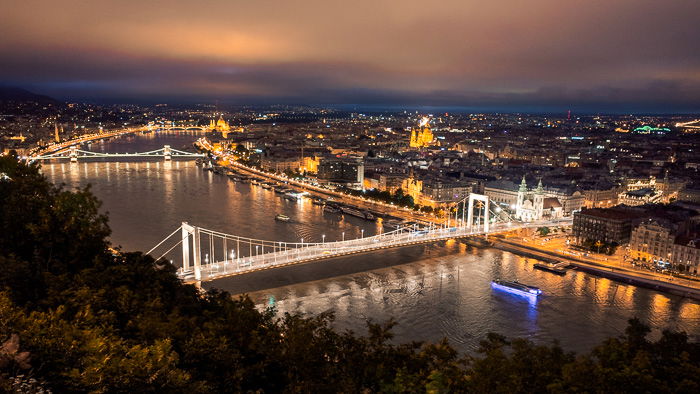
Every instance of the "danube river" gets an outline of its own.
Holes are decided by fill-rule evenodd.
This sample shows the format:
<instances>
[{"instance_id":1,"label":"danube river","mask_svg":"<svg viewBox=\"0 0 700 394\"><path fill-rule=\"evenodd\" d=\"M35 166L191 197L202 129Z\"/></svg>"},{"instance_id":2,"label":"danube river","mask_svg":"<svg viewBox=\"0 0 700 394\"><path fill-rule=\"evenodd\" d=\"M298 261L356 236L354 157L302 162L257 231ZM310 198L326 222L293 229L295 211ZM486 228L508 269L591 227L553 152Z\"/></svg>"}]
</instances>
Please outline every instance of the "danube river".
<instances>
[{"instance_id":1,"label":"danube river","mask_svg":"<svg viewBox=\"0 0 700 394\"><path fill-rule=\"evenodd\" d=\"M685 330L695 340L700 340L700 304L694 301L573 271L562 277L532 269L532 261L501 250L473 248L457 240L439 244L384 251L228 278L204 284L237 293L247 292L262 309L273 304L280 314L287 312L315 313L334 311L336 328L365 333L365 320L384 322L393 317L398 324L394 329L397 343L417 340L436 341L445 336L460 351L473 351L488 332L493 331L512 337L527 337L538 343L547 343L556 339L568 350L588 350L605 338L622 334L629 318L636 316L652 326L656 336L664 328ZM322 212L321 208L306 201L297 203L288 201L271 191L249 184L237 184L224 177L203 171L191 161L166 161L152 159L148 161L114 162L44 163L43 172L52 182L74 188L91 184L93 192L104 202L103 210L109 213L113 244L122 246L124 250L148 250L184 222L245 237L292 242L320 242L324 234L327 241L375 234L379 224ZM93 151L116 152L135 152L156 149L168 144L177 149L187 148L197 136L193 134L148 134L122 137L82 147ZM534 300L492 289L490 283L495 278L516 279L540 287L545 294ZM291 216L291 222L283 223L273 220L277 212Z\"/></svg>"}]
</instances>

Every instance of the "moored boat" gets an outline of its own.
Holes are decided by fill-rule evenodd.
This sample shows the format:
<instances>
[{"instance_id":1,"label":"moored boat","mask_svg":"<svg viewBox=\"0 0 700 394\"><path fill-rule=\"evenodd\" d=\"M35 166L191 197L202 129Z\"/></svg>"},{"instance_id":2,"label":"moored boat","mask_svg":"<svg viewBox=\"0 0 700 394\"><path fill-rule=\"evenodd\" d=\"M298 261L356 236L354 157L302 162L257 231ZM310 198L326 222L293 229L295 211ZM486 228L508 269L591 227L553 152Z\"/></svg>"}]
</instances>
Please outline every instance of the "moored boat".
<instances>
[{"instance_id":1,"label":"moored boat","mask_svg":"<svg viewBox=\"0 0 700 394\"><path fill-rule=\"evenodd\" d=\"M366 211L362 211L358 209L351 207L345 206L341 206L340 209L341 210L343 214L345 214L368 220L375 220L376 218L370 213Z\"/></svg>"},{"instance_id":2,"label":"moored boat","mask_svg":"<svg viewBox=\"0 0 700 394\"><path fill-rule=\"evenodd\" d=\"M341 210L337 206L326 204L323 209L324 212L331 213L341 213Z\"/></svg>"},{"instance_id":3,"label":"moored boat","mask_svg":"<svg viewBox=\"0 0 700 394\"><path fill-rule=\"evenodd\" d=\"M568 263L562 263L553 264L545 263L534 263L533 268L544 271L552 273L559 275L565 275L567 271Z\"/></svg>"},{"instance_id":4,"label":"moored boat","mask_svg":"<svg viewBox=\"0 0 700 394\"><path fill-rule=\"evenodd\" d=\"M300 198L300 196L292 191L287 191L284 196L285 198L291 201L298 201Z\"/></svg>"},{"instance_id":5,"label":"moored boat","mask_svg":"<svg viewBox=\"0 0 700 394\"><path fill-rule=\"evenodd\" d=\"M383 226L387 228L387 229L394 230L398 229L401 225L403 220L391 218L390 219L386 219L382 222Z\"/></svg>"}]
</instances>

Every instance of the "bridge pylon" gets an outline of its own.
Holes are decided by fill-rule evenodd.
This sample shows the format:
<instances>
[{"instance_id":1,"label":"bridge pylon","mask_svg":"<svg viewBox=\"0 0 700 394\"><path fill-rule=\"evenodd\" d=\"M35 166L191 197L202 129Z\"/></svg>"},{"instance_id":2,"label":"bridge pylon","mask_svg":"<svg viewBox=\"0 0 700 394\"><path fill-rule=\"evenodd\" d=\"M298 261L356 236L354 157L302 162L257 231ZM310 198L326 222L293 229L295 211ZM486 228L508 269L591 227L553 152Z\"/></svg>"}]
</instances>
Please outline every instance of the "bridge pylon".
<instances>
[{"instance_id":1,"label":"bridge pylon","mask_svg":"<svg viewBox=\"0 0 700 394\"><path fill-rule=\"evenodd\" d=\"M467 227L470 231L473 227L475 201L483 205L484 211L484 225L483 229L485 233L489 231L489 200L488 196L484 195L477 194L471 193L469 196L468 206L468 210ZM477 223L476 227L478 230L479 223ZM478 207L479 209L482 207Z\"/></svg>"},{"instance_id":2,"label":"bridge pylon","mask_svg":"<svg viewBox=\"0 0 700 394\"><path fill-rule=\"evenodd\" d=\"M69 153L69 157L71 162L77 162L78 160L78 146L76 145L72 145L70 148Z\"/></svg>"},{"instance_id":3,"label":"bridge pylon","mask_svg":"<svg viewBox=\"0 0 700 394\"><path fill-rule=\"evenodd\" d=\"M164 145L163 152L164 158L167 162L168 161L172 159L172 153L170 145Z\"/></svg>"},{"instance_id":4,"label":"bridge pylon","mask_svg":"<svg viewBox=\"0 0 700 394\"><path fill-rule=\"evenodd\" d=\"M195 280L200 281L201 279L201 239L199 227L190 225L186 222L182 222L181 227L182 242L183 272L186 272L190 270L190 236L192 237L193 255L192 253L193 261L193 267Z\"/></svg>"}]
</instances>

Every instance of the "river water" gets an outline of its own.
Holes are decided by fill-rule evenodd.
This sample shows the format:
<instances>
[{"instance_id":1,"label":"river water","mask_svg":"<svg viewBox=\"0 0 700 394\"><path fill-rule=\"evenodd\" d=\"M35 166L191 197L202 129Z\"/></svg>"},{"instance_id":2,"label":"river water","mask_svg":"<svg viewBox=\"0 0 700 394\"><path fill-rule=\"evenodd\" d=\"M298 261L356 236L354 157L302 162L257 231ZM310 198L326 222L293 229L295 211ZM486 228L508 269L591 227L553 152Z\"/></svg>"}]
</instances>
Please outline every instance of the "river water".
<instances>
[{"instance_id":1,"label":"river water","mask_svg":"<svg viewBox=\"0 0 700 394\"><path fill-rule=\"evenodd\" d=\"M248 293L261 309L273 304L279 314L298 312L313 314L333 310L337 329L365 333L366 319L382 323L393 317L398 324L394 329L395 342L436 341L446 336L459 351L473 351L488 332L493 331L512 337L527 337L538 343L547 343L556 339L568 350L587 351L607 337L621 335L629 318L636 316L652 326L654 335L667 328L685 330L695 340L700 340L700 303L690 300L573 271L562 277L532 269L533 260L495 249L474 248L457 240L438 244L418 246L354 256L223 279L204 284L237 293ZM74 188L90 184L94 193L104 202L103 210L109 213L113 244L122 246L124 250L148 250L185 221L202 227L247 237L290 242L320 242L323 236L329 241L376 234L379 224L325 213L307 200L299 203L291 202L270 191L254 185L233 183L225 177L203 171L191 161L166 161L151 159L125 162L90 161L76 163L60 162L44 163L42 171L52 182ZM129 136L85 145L83 149L105 152L132 152L153 150L168 144L177 149L188 149L197 135L164 133ZM535 300L491 288L490 281L497 278L516 279L540 287L544 293ZM282 212L292 218L288 223L276 222L273 216Z\"/></svg>"}]
</instances>

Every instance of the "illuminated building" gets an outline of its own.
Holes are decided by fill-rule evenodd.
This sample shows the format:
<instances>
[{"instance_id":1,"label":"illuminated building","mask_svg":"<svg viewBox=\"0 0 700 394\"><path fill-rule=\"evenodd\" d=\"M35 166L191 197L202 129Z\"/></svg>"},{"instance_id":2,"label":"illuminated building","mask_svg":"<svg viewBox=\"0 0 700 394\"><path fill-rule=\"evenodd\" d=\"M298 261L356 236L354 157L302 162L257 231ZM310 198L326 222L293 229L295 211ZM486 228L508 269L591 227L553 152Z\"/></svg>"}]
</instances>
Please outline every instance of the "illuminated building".
<instances>
[{"instance_id":1,"label":"illuminated building","mask_svg":"<svg viewBox=\"0 0 700 394\"><path fill-rule=\"evenodd\" d=\"M54 126L54 138L56 143L60 142L59 130L59 126L58 123L55 123ZM63 127L61 124L60 129L60 133L63 133Z\"/></svg>"},{"instance_id":2,"label":"illuminated building","mask_svg":"<svg viewBox=\"0 0 700 394\"><path fill-rule=\"evenodd\" d=\"M315 156L306 156L302 158L302 168L303 172L313 173L317 173L318 171L318 167L320 163L320 158Z\"/></svg>"},{"instance_id":3,"label":"illuminated building","mask_svg":"<svg viewBox=\"0 0 700 394\"><path fill-rule=\"evenodd\" d=\"M412 197L415 203L419 202L421 198L423 189L423 181L418 179L414 178L412 174L402 182L401 188L404 194Z\"/></svg>"},{"instance_id":4,"label":"illuminated building","mask_svg":"<svg viewBox=\"0 0 700 394\"><path fill-rule=\"evenodd\" d=\"M611 244L626 244L629 240L634 221L641 221L645 215L645 211L623 206L619 206L612 208L598 208L586 209L574 213L574 218L572 232L576 244L581 244L587 241L599 241Z\"/></svg>"},{"instance_id":5,"label":"illuminated building","mask_svg":"<svg viewBox=\"0 0 700 394\"><path fill-rule=\"evenodd\" d=\"M433 134L429 126L429 118L424 117L421 121L418 127L411 128L410 147L415 148L419 148L426 147L432 145L434 138Z\"/></svg>"},{"instance_id":6,"label":"illuminated building","mask_svg":"<svg viewBox=\"0 0 700 394\"><path fill-rule=\"evenodd\" d=\"M698 274L698 269L700 265L700 238L677 237L672 248L672 263L677 270L683 272L688 272L694 274Z\"/></svg>"},{"instance_id":7,"label":"illuminated building","mask_svg":"<svg viewBox=\"0 0 700 394\"><path fill-rule=\"evenodd\" d=\"M317 168L317 178L320 183L334 183L341 184L353 188L362 188L364 184L364 163L362 159L352 158L331 158L320 160Z\"/></svg>"},{"instance_id":8,"label":"illuminated building","mask_svg":"<svg viewBox=\"0 0 700 394\"><path fill-rule=\"evenodd\" d=\"M651 188L643 188L639 189L625 192L621 193L618 197L618 202L625 205L630 206L636 206L648 204L653 203L657 203L661 202L662 192L663 191Z\"/></svg>"},{"instance_id":9,"label":"illuminated building","mask_svg":"<svg viewBox=\"0 0 700 394\"><path fill-rule=\"evenodd\" d=\"M24 142L26 139L26 137L22 135L21 131L19 135L20 136L12 136L8 138L11 140L17 140L21 142Z\"/></svg>"},{"instance_id":10,"label":"illuminated building","mask_svg":"<svg viewBox=\"0 0 700 394\"><path fill-rule=\"evenodd\" d=\"M666 268L670 266L679 271L697 274L700 263L700 239L695 231L688 231L687 223L675 223L657 218L647 220L632 230L629 249L629 256L635 260L650 263L661 268Z\"/></svg>"},{"instance_id":11,"label":"illuminated building","mask_svg":"<svg viewBox=\"0 0 700 394\"><path fill-rule=\"evenodd\" d=\"M650 219L642 223L632 230L630 238L630 245L629 250L632 258L642 261L667 263L670 262L674 240L673 232L669 225L665 223L663 224L656 220Z\"/></svg>"},{"instance_id":12,"label":"illuminated building","mask_svg":"<svg viewBox=\"0 0 700 394\"><path fill-rule=\"evenodd\" d=\"M543 216L544 206L544 193L541 179L539 182L537 187L531 197L528 197L526 181L524 175L518 191L515 215L517 219L527 222L536 220L540 220Z\"/></svg>"},{"instance_id":13,"label":"illuminated building","mask_svg":"<svg viewBox=\"0 0 700 394\"><path fill-rule=\"evenodd\" d=\"M214 131L222 132L229 132L230 130L230 126L227 121L224 120L222 115L220 115L220 118L216 121L212 119L210 122L209 128Z\"/></svg>"}]
</instances>

